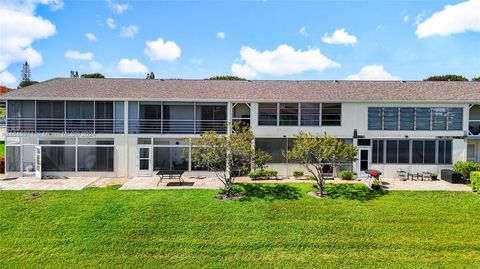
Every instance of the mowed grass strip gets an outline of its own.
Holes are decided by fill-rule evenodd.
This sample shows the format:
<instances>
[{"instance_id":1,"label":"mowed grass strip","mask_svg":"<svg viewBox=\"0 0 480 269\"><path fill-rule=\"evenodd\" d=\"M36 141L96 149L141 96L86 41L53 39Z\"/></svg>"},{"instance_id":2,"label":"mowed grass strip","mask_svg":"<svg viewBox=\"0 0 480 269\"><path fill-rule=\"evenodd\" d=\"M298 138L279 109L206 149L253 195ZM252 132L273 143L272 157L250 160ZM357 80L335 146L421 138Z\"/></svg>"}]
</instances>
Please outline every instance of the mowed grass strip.
<instances>
[{"instance_id":1,"label":"mowed grass strip","mask_svg":"<svg viewBox=\"0 0 480 269\"><path fill-rule=\"evenodd\" d=\"M480 196L466 192L396 192L382 193L371 191L362 185L329 185L330 198L319 199L305 195L312 188L311 184L269 185L264 184L248 184L238 187L246 193L246 199L239 201L220 201L215 198L215 190L118 191L114 188L102 189L91 188L81 191L0 191L0 268L65 267L145 267L183 268L206 267L210 268L331 267L354 268L371 267L396 268L441 267L478 268L480 263Z\"/></svg>"}]
</instances>

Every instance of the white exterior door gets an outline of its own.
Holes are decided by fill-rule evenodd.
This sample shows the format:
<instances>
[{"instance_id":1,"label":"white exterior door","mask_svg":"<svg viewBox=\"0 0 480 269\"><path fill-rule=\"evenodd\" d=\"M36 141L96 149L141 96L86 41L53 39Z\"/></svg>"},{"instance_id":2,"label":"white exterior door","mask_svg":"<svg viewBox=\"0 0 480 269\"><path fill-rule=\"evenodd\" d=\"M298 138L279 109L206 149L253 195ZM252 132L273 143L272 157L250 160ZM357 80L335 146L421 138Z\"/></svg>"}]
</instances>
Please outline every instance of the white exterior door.
<instances>
[{"instance_id":1,"label":"white exterior door","mask_svg":"<svg viewBox=\"0 0 480 269\"><path fill-rule=\"evenodd\" d=\"M35 151L35 177L39 178L40 180L42 177L42 150L41 146L36 146Z\"/></svg>"},{"instance_id":2,"label":"white exterior door","mask_svg":"<svg viewBox=\"0 0 480 269\"><path fill-rule=\"evenodd\" d=\"M138 176L151 176L152 174L152 150L151 146L139 146L138 149L138 156L137 160L138 172Z\"/></svg>"},{"instance_id":3,"label":"white exterior door","mask_svg":"<svg viewBox=\"0 0 480 269\"><path fill-rule=\"evenodd\" d=\"M358 159L357 163L358 163L357 173L358 177L366 177L368 176L364 171L371 168L371 149L369 148L358 148Z\"/></svg>"}]
</instances>

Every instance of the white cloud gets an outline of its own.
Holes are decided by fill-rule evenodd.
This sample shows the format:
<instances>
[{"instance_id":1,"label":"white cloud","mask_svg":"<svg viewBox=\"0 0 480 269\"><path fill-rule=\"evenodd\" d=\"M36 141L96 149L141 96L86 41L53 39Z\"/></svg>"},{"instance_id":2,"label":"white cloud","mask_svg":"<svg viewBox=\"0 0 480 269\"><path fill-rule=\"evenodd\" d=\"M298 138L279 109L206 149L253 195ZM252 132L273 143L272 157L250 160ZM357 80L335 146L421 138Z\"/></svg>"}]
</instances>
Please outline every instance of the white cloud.
<instances>
[{"instance_id":1,"label":"white cloud","mask_svg":"<svg viewBox=\"0 0 480 269\"><path fill-rule=\"evenodd\" d=\"M154 41L149 41L151 40L146 41L146 47L144 51L147 56L149 56L150 60L157 60L174 61L179 58L180 58L181 54L181 50L179 46L173 41L165 41L161 38Z\"/></svg>"},{"instance_id":2,"label":"white cloud","mask_svg":"<svg viewBox=\"0 0 480 269\"><path fill-rule=\"evenodd\" d=\"M115 2L111 0L107 0L107 1L109 5L115 12L119 14L123 14L123 12L131 8L131 6L127 3L121 3Z\"/></svg>"},{"instance_id":3,"label":"white cloud","mask_svg":"<svg viewBox=\"0 0 480 269\"><path fill-rule=\"evenodd\" d=\"M357 39L355 36L351 35L343 28L341 29L335 30L335 31L332 35L328 35L328 33L325 33L322 39L322 41L328 44L336 44L353 45L357 43Z\"/></svg>"},{"instance_id":4,"label":"white cloud","mask_svg":"<svg viewBox=\"0 0 480 269\"><path fill-rule=\"evenodd\" d=\"M111 29L115 29L116 27L116 25L114 19L111 18L107 18L106 22L107 26Z\"/></svg>"},{"instance_id":5,"label":"white cloud","mask_svg":"<svg viewBox=\"0 0 480 269\"><path fill-rule=\"evenodd\" d=\"M70 50L68 50L64 55L66 58L74 60L92 60L94 56L93 53L89 52L82 53L78 51Z\"/></svg>"},{"instance_id":6,"label":"white cloud","mask_svg":"<svg viewBox=\"0 0 480 269\"><path fill-rule=\"evenodd\" d=\"M438 35L441 36L445 36L457 33L463 33L469 31L480 32L480 0L472 0L454 5L446 5L443 10L435 13L424 21L417 25L416 33L417 37L421 38Z\"/></svg>"},{"instance_id":7,"label":"white cloud","mask_svg":"<svg viewBox=\"0 0 480 269\"><path fill-rule=\"evenodd\" d=\"M192 58L191 61L194 65L195 64L199 65L203 64L203 60L202 59Z\"/></svg>"},{"instance_id":8,"label":"white cloud","mask_svg":"<svg viewBox=\"0 0 480 269\"><path fill-rule=\"evenodd\" d=\"M6 70L1 72L0 73L0 83L7 84L11 84L16 82L16 80L15 76L14 76Z\"/></svg>"},{"instance_id":9,"label":"white cloud","mask_svg":"<svg viewBox=\"0 0 480 269\"><path fill-rule=\"evenodd\" d=\"M365 66L361 68L360 72L356 74L350 75L345 79L347 80L400 80L400 78L395 76L384 70L384 67L380 65L368 65L370 66Z\"/></svg>"},{"instance_id":10,"label":"white cloud","mask_svg":"<svg viewBox=\"0 0 480 269\"><path fill-rule=\"evenodd\" d=\"M100 63L96 61L91 61L90 60L89 65L90 70L94 71L98 71L102 69L103 67L104 66Z\"/></svg>"},{"instance_id":11,"label":"white cloud","mask_svg":"<svg viewBox=\"0 0 480 269\"><path fill-rule=\"evenodd\" d=\"M88 40L91 41L97 41L97 39L95 35L91 33L86 33L85 35Z\"/></svg>"},{"instance_id":12,"label":"white cloud","mask_svg":"<svg viewBox=\"0 0 480 269\"><path fill-rule=\"evenodd\" d=\"M420 24L423 19L424 16L426 16L427 12L428 11L424 10L423 11L415 16L414 20L413 25L417 25Z\"/></svg>"},{"instance_id":13,"label":"white cloud","mask_svg":"<svg viewBox=\"0 0 480 269\"><path fill-rule=\"evenodd\" d=\"M135 25L130 25L126 27L124 26L123 25L122 30L120 35L123 37L132 38L139 32L139 27Z\"/></svg>"},{"instance_id":14,"label":"white cloud","mask_svg":"<svg viewBox=\"0 0 480 269\"><path fill-rule=\"evenodd\" d=\"M225 39L226 35L225 36L225 32L217 32L217 37L221 39Z\"/></svg>"},{"instance_id":15,"label":"white cloud","mask_svg":"<svg viewBox=\"0 0 480 269\"><path fill-rule=\"evenodd\" d=\"M257 75L256 71L255 71L247 65L238 64L234 63L235 64L232 64L231 70L233 75L236 76L243 78L252 78L257 76Z\"/></svg>"},{"instance_id":16,"label":"white cloud","mask_svg":"<svg viewBox=\"0 0 480 269\"><path fill-rule=\"evenodd\" d=\"M147 67L140 62L136 59L131 59L123 58L118 62L117 67L118 71L123 74L142 74L147 72L148 71Z\"/></svg>"},{"instance_id":17,"label":"white cloud","mask_svg":"<svg viewBox=\"0 0 480 269\"><path fill-rule=\"evenodd\" d=\"M56 26L49 21L35 14L37 3L49 5L53 9L59 6L63 2L57 1L42 0L41 2L35 1L25 1L21 3L13 1L2 2L0 5L1 30L0 39L0 73L3 80L12 82L14 78L6 69L12 64L18 62L28 61L32 69L43 62L41 53L35 50L32 45L36 40L48 38L56 33Z\"/></svg>"},{"instance_id":18,"label":"white cloud","mask_svg":"<svg viewBox=\"0 0 480 269\"><path fill-rule=\"evenodd\" d=\"M274 51L265 51L261 52L247 46L242 46L240 53L240 59L241 63L234 63L231 68L233 75L249 78L254 77L259 73L275 75L287 75L300 73L311 70L321 71L327 68L340 66L340 64L333 61L321 53L319 49L309 49L305 51L295 49L285 44L278 46Z\"/></svg>"},{"instance_id":19,"label":"white cloud","mask_svg":"<svg viewBox=\"0 0 480 269\"><path fill-rule=\"evenodd\" d=\"M409 16L407 15L406 14L403 18L404 23L405 22L408 22L409 20Z\"/></svg>"},{"instance_id":20,"label":"white cloud","mask_svg":"<svg viewBox=\"0 0 480 269\"><path fill-rule=\"evenodd\" d=\"M386 28L382 25L381 24L377 25L376 29L380 31L386 30L384 29Z\"/></svg>"},{"instance_id":21,"label":"white cloud","mask_svg":"<svg viewBox=\"0 0 480 269\"><path fill-rule=\"evenodd\" d=\"M308 31L307 33L306 28L304 25L303 28L302 26L298 32L298 34L302 35L303 36L308 37Z\"/></svg>"}]
</instances>

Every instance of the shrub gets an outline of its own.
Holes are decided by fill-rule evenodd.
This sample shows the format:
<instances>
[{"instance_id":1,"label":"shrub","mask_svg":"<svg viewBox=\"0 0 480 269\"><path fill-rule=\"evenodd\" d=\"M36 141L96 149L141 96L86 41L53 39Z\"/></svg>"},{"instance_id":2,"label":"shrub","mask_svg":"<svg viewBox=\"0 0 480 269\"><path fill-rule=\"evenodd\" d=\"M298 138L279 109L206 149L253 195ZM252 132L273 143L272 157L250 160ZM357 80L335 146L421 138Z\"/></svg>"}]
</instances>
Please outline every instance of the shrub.
<instances>
[{"instance_id":1,"label":"shrub","mask_svg":"<svg viewBox=\"0 0 480 269\"><path fill-rule=\"evenodd\" d=\"M374 180L372 183L371 188L375 190L379 190L381 189L381 185L379 180Z\"/></svg>"},{"instance_id":2,"label":"shrub","mask_svg":"<svg viewBox=\"0 0 480 269\"><path fill-rule=\"evenodd\" d=\"M260 169L256 169L258 170L254 170L249 173L248 176L253 179L258 179L270 177L276 177L278 174L278 172L274 170Z\"/></svg>"},{"instance_id":3,"label":"shrub","mask_svg":"<svg viewBox=\"0 0 480 269\"><path fill-rule=\"evenodd\" d=\"M453 169L454 171L459 173L463 175L464 180L468 180L471 172L474 171L479 171L480 169L480 164L479 164L472 162L465 162L459 161L454 164Z\"/></svg>"},{"instance_id":4,"label":"shrub","mask_svg":"<svg viewBox=\"0 0 480 269\"><path fill-rule=\"evenodd\" d=\"M480 189L480 172L476 171L472 171L474 172L471 172L470 177L471 184L473 191L479 191Z\"/></svg>"},{"instance_id":5,"label":"shrub","mask_svg":"<svg viewBox=\"0 0 480 269\"><path fill-rule=\"evenodd\" d=\"M297 178L304 176L304 172L300 170L297 170L293 171L293 175L296 179Z\"/></svg>"},{"instance_id":6,"label":"shrub","mask_svg":"<svg viewBox=\"0 0 480 269\"><path fill-rule=\"evenodd\" d=\"M353 179L353 172L349 170L343 170L345 171L341 171L337 174L344 180L349 180Z\"/></svg>"},{"instance_id":7,"label":"shrub","mask_svg":"<svg viewBox=\"0 0 480 269\"><path fill-rule=\"evenodd\" d=\"M308 180L312 180L316 181L316 179L313 175L309 175L307 178Z\"/></svg>"}]
</instances>

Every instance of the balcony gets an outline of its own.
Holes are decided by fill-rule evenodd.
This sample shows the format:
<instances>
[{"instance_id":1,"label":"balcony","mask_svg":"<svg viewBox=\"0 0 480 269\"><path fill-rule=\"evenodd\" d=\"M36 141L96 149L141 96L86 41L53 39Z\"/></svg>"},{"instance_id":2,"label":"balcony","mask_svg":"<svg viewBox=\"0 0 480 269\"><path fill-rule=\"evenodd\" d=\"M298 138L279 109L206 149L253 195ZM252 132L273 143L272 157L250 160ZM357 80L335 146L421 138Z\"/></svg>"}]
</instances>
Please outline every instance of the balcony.
<instances>
[{"instance_id":1,"label":"balcony","mask_svg":"<svg viewBox=\"0 0 480 269\"><path fill-rule=\"evenodd\" d=\"M149 119L130 119L129 122L129 133L132 134L202 134L208 131L214 131L220 134L225 134L227 130L227 120L171 120Z\"/></svg>"},{"instance_id":2,"label":"balcony","mask_svg":"<svg viewBox=\"0 0 480 269\"><path fill-rule=\"evenodd\" d=\"M123 133L124 123L122 119L65 119L51 118L47 119L43 118L9 118L7 121L7 133L15 132L38 133L79 133L102 134L119 134Z\"/></svg>"}]
</instances>

